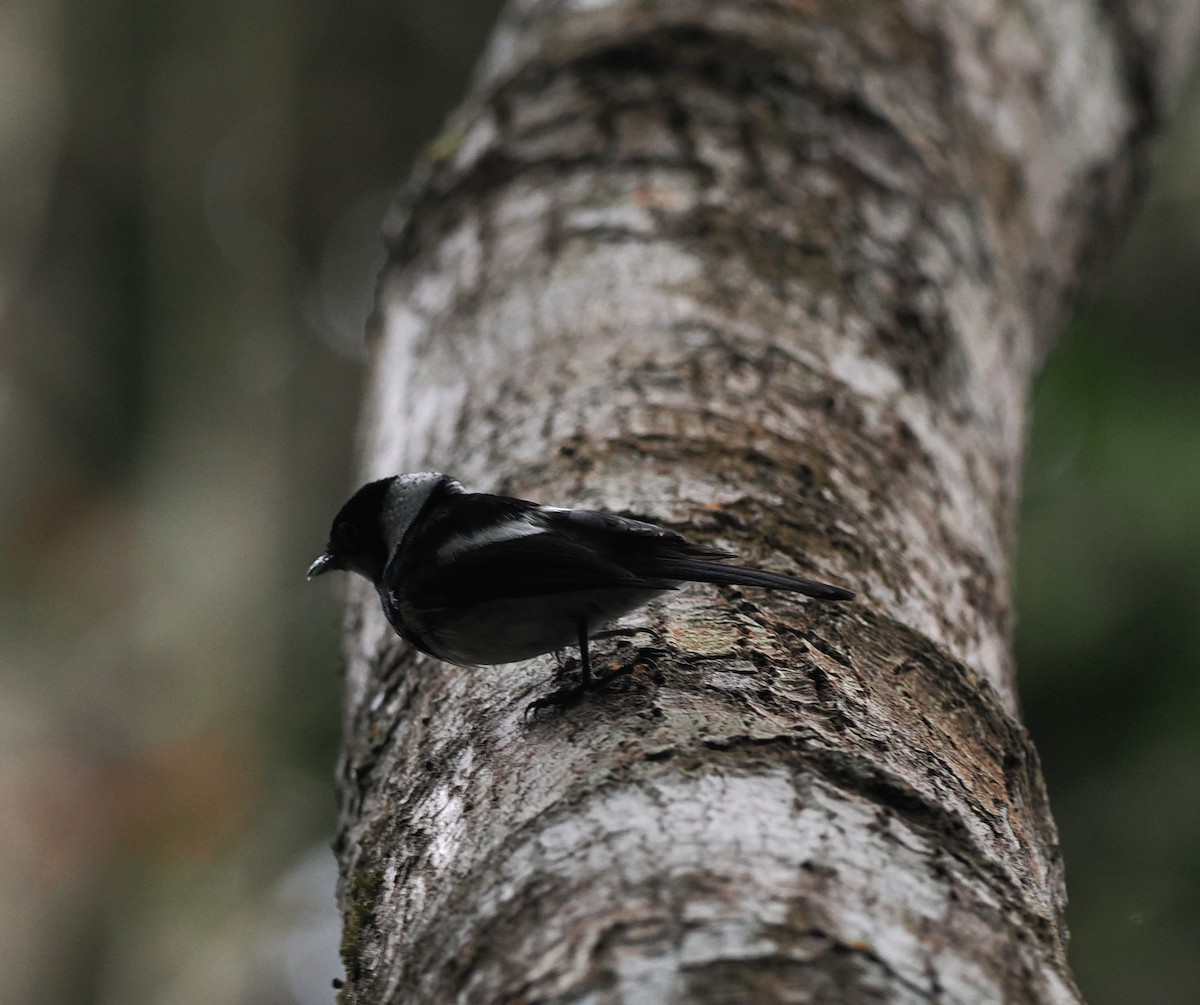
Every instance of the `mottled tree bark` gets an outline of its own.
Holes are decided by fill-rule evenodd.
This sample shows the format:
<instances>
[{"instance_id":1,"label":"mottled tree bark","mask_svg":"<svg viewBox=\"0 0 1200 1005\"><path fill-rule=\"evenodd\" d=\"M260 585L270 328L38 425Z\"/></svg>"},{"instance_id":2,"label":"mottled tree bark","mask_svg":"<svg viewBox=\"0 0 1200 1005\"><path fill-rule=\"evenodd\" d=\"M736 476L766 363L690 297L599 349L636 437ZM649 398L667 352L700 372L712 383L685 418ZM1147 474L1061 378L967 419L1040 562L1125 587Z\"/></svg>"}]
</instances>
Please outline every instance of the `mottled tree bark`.
<instances>
[{"instance_id":1,"label":"mottled tree bark","mask_svg":"<svg viewBox=\"0 0 1200 1005\"><path fill-rule=\"evenodd\" d=\"M386 232L391 257L380 284L362 447L368 476L429 467L452 472L469 487L610 510L662 522L767 567L851 584L861 599L841 607L748 590L688 587L632 619L637 635L595 645L600 661L633 663L633 671L580 705L526 719L526 705L551 687L553 659L468 672L417 656L391 634L369 589L352 587L348 633L348 712L339 849L349 1002L1078 1002L1066 961L1062 863L1035 753L1019 720L1011 650L1010 573L1027 389L1077 289L1128 215L1148 137L1176 89L1196 37L1199 5L1153 0L826 3L819 0L520 0L509 9L466 103L430 153Z\"/></svg>"}]
</instances>

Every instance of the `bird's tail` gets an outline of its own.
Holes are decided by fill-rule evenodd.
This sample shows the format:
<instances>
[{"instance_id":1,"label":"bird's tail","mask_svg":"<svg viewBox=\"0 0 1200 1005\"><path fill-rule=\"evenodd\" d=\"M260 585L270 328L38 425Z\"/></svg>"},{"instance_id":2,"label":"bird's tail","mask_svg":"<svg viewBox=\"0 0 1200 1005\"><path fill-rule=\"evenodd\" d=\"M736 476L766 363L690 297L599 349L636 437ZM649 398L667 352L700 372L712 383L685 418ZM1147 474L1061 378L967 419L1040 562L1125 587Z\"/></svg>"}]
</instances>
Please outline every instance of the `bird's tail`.
<instances>
[{"instance_id":1,"label":"bird's tail","mask_svg":"<svg viewBox=\"0 0 1200 1005\"><path fill-rule=\"evenodd\" d=\"M670 558L657 561L655 572L666 578L723 585L740 585L794 592L818 599L832 601L847 601L854 598L854 592L830 584L741 566L731 566L684 558Z\"/></svg>"}]
</instances>

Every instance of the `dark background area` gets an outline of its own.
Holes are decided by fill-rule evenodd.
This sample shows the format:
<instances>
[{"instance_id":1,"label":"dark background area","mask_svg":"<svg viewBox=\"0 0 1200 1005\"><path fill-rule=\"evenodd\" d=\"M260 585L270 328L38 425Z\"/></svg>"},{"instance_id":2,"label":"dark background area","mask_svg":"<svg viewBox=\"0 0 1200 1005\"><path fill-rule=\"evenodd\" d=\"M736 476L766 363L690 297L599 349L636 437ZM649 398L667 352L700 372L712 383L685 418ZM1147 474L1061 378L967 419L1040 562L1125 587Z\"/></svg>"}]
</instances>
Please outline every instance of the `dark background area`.
<instances>
[{"instance_id":1,"label":"dark background area","mask_svg":"<svg viewBox=\"0 0 1200 1005\"><path fill-rule=\"evenodd\" d=\"M0 767L0 971L13 1002L271 1005L331 1001L340 922L333 902L333 771L341 716L336 595L302 578L350 484L363 329L381 256L377 230L391 193L460 95L499 4L490 0L275 0L139 3L128 0L28 0L0 5ZM1200 984L1200 170L1200 102L1191 99L1156 152L1156 181L1127 243L1050 361L1035 398L1019 561L1017 644L1026 717L1041 751L1067 861L1073 965L1090 1003L1191 1003Z\"/></svg>"}]
</instances>

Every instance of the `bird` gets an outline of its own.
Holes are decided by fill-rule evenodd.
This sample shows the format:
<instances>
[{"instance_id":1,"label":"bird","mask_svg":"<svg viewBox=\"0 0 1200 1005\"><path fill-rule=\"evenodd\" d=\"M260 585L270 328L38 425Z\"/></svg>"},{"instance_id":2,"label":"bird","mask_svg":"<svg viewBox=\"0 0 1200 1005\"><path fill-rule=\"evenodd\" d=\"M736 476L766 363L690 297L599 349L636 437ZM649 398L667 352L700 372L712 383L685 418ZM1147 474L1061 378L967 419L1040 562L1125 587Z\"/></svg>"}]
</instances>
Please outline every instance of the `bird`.
<instances>
[{"instance_id":1,"label":"bird","mask_svg":"<svg viewBox=\"0 0 1200 1005\"><path fill-rule=\"evenodd\" d=\"M376 588L386 619L399 636L420 651L452 665L475 667L521 661L578 645L581 671L579 684L535 705L563 703L598 684L590 664L589 640L601 628L688 582L783 590L826 601L852 601L853 591L821 582L729 563L730 553L690 542L681 534L655 524L596 510L553 507L514 497L466 491L451 475L428 471L391 476L362 485L334 517L326 549L306 570L309 580L336 569L359 574Z\"/></svg>"}]
</instances>

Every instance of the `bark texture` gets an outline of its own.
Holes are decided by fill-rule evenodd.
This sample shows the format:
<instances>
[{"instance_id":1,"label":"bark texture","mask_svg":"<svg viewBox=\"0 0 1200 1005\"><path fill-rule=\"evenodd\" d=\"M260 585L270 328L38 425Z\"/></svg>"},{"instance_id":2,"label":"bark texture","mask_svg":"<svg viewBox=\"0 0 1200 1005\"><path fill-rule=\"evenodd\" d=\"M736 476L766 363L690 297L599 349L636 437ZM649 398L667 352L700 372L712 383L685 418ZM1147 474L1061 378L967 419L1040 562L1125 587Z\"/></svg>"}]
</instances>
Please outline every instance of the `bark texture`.
<instances>
[{"instance_id":1,"label":"bark texture","mask_svg":"<svg viewBox=\"0 0 1200 1005\"><path fill-rule=\"evenodd\" d=\"M525 706L549 687L553 659L469 672L417 656L391 634L369 589L351 587L340 838L348 1003L1078 1002L1065 959L1063 872L1036 755L1019 720L1011 651L1010 572L1027 388L1077 289L1128 213L1148 135L1169 104L1196 38L1199 4L1105 0L826 2L819 0L522 0L508 9L465 105L432 148L385 233L391 257L380 284L363 433L364 475L430 468L452 472L469 487L652 518L772 568L848 583L861 592L857 603L833 607L747 590L689 587L633 619L635 637L597 645L597 657L636 665L618 684L578 706L526 721Z\"/></svg>"}]
</instances>

